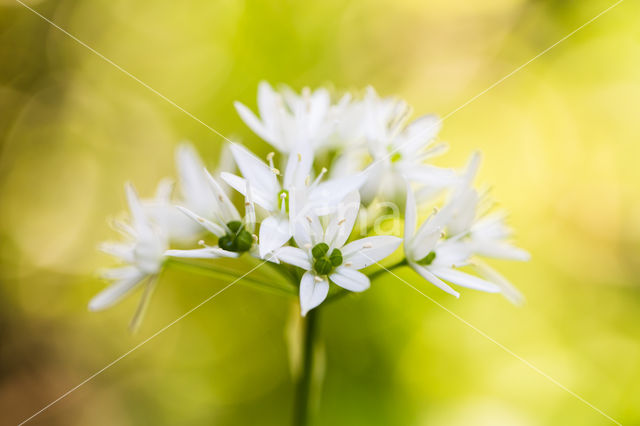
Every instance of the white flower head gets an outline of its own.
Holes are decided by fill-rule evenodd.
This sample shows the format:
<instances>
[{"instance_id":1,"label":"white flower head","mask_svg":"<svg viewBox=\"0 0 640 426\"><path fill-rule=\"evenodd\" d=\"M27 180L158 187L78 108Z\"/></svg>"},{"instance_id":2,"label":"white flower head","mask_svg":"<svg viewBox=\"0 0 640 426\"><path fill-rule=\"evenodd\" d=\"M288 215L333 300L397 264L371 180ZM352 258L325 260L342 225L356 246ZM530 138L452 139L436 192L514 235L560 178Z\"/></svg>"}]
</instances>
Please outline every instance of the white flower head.
<instances>
[{"instance_id":1,"label":"white flower head","mask_svg":"<svg viewBox=\"0 0 640 426\"><path fill-rule=\"evenodd\" d=\"M164 254L169 245L166 231L153 221L143 207L132 185L127 183L125 189L131 217L130 223L118 222L114 223L127 238L126 242L105 243L100 246L103 251L118 258L125 265L104 271L103 277L113 282L113 284L93 298L89 303L89 309L93 311L106 309L119 301L146 278L157 275L166 259Z\"/></svg>"},{"instance_id":2,"label":"white flower head","mask_svg":"<svg viewBox=\"0 0 640 426\"><path fill-rule=\"evenodd\" d=\"M245 123L260 137L282 153L290 154L294 152L299 144L307 145L313 150L317 149L325 143L333 130L333 121L329 119L330 101L330 93L323 88L312 91L307 87L302 90L302 94L298 95L289 88L284 88L281 93L276 91L265 81L259 83L257 100L260 117L259 119L250 109L240 102L235 102L234 104L238 113Z\"/></svg>"},{"instance_id":3,"label":"white flower head","mask_svg":"<svg viewBox=\"0 0 640 426\"><path fill-rule=\"evenodd\" d=\"M345 244L354 226L360 204L358 192L354 191L345 198L336 214L330 215L324 225L320 218L312 214L307 215L304 221L297 222L294 239L298 247L286 246L275 251L275 256L279 261L300 267L306 271L302 277L300 284L300 300L301 312L303 316L323 302L328 294L330 281L349 291L360 292L369 288L370 284L369 277L358 271L379 261L391 254L400 244L402 239L392 236L376 236L364 238Z\"/></svg>"}]
</instances>

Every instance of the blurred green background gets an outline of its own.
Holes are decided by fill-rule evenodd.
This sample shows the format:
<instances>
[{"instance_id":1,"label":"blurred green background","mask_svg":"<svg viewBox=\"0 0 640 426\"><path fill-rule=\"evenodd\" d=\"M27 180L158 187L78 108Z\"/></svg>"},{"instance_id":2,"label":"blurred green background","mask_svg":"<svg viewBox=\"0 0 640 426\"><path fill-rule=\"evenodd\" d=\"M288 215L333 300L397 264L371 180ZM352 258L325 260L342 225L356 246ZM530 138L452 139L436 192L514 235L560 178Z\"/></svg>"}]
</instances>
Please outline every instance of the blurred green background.
<instances>
[{"instance_id":1,"label":"blurred green background","mask_svg":"<svg viewBox=\"0 0 640 426\"><path fill-rule=\"evenodd\" d=\"M459 167L475 148L485 152L480 181L494 185L492 194L508 211L520 245L533 253L528 264L495 263L527 296L527 304L519 309L497 296L466 291L458 301L406 272L402 275L436 300L624 424L640 424L640 167L640 3L627 0L445 121L441 137L452 147L441 163ZM98 242L116 237L105 220L124 208L123 183L129 179L148 197L161 177L174 175L173 148L182 140L192 140L211 167L216 165L222 139L12 0L0 2L0 423L17 424L225 285L178 271L168 271L159 284L140 332L132 336L126 328L138 301L136 296L103 313L88 313L87 300L104 286L94 271L113 262L95 249ZM400 95L415 107L416 115L431 112L445 115L612 4L608 1L443 0L317 1L28 1L34 8L226 136L235 137L262 153L268 150L238 119L231 104L236 99L254 107L257 81L353 89L372 84L382 95ZM324 309L321 320L328 364L317 425L606 425L608 420L398 280L384 277L363 294L348 297ZM291 300L236 285L32 420L33 425L281 425L289 423L293 390L284 331L292 310Z\"/></svg>"}]
</instances>

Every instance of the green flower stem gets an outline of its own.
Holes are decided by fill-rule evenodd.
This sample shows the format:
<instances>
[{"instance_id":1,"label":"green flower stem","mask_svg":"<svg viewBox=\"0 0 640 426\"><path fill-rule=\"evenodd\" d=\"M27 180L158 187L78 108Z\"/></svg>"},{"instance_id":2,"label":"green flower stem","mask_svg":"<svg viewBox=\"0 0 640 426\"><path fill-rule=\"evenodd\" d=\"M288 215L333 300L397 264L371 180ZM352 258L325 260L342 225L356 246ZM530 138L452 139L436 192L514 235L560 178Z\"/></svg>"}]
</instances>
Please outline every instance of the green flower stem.
<instances>
[{"instance_id":1,"label":"green flower stem","mask_svg":"<svg viewBox=\"0 0 640 426\"><path fill-rule=\"evenodd\" d=\"M313 359L319 308L315 308L308 312L303 322L302 346L302 369L296 385L293 426L307 426L309 423L309 409L311 397L311 392L313 372Z\"/></svg>"},{"instance_id":2,"label":"green flower stem","mask_svg":"<svg viewBox=\"0 0 640 426\"><path fill-rule=\"evenodd\" d=\"M221 280L233 281L237 279L242 275L239 271L235 271L210 265L203 262L185 261L171 258L165 262L165 266L169 268L174 267L193 273ZM277 285L277 281L265 281L248 276L244 276L239 282L257 289L276 294L291 296L297 294L297 288L287 285L286 287Z\"/></svg>"}]
</instances>

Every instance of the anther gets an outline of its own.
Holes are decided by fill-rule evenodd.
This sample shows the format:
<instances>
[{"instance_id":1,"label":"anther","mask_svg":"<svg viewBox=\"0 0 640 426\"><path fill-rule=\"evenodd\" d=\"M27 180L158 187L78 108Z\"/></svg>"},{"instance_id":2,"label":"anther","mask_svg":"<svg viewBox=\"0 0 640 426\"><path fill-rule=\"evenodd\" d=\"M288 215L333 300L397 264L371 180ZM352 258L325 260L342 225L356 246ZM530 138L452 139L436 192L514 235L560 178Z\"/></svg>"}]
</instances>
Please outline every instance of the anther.
<instances>
[{"instance_id":1,"label":"anther","mask_svg":"<svg viewBox=\"0 0 640 426\"><path fill-rule=\"evenodd\" d=\"M368 243L365 244L361 247L366 248L371 248L373 247L372 244Z\"/></svg>"},{"instance_id":2,"label":"anther","mask_svg":"<svg viewBox=\"0 0 640 426\"><path fill-rule=\"evenodd\" d=\"M340 226L341 225L345 223L346 219L342 218L344 219L340 219L337 224Z\"/></svg>"}]
</instances>

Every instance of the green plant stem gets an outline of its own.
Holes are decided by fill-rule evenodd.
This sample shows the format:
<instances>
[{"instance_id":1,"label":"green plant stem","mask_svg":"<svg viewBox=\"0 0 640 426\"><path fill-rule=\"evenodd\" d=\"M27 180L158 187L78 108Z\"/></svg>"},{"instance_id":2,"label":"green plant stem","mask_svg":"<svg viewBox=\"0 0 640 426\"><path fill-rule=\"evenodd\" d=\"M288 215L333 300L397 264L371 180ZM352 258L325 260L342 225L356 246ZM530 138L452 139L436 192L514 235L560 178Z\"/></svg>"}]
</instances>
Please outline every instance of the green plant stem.
<instances>
[{"instance_id":1,"label":"green plant stem","mask_svg":"<svg viewBox=\"0 0 640 426\"><path fill-rule=\"evenodd\" d=\"M295 426L307 426L309 423L309 409L311 397L311 391L313 372L313 366L314 344L316 336L319 307L309 311L303 322L302 346L302 370L299 376L296 387L293 424Z\"/></svg>"}]
</instances>

